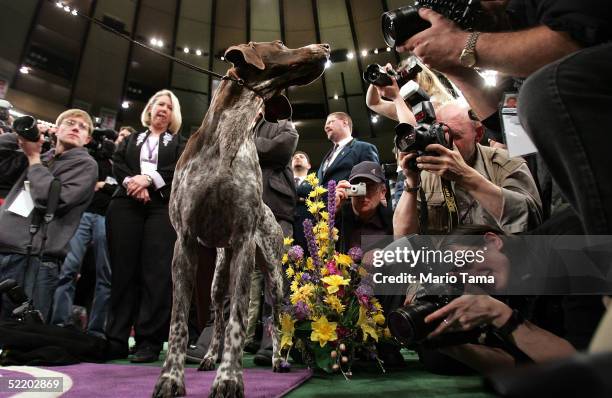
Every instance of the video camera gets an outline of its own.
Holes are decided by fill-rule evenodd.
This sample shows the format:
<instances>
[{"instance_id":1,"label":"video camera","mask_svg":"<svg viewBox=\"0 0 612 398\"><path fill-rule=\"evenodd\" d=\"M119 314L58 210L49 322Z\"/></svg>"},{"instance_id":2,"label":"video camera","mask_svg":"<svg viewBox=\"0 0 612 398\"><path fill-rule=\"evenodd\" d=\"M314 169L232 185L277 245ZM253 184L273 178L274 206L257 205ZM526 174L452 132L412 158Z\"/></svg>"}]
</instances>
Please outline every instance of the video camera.
<instances>
[{"instance_id":1,"label":"video camera","mask_svg":"<svg viewBox=\"0 0 612 398\"><path fill-rule=\"evenodd\" d=\"M18 307L13 310L12 317L21 322L33 324L43 324L44 320L41 312L34 307L32 302L25 293L22 287L13 279L6 279L0 283L0 296L4 293L6 293L10 300Z\"/></svg>"},{"instance_id":2,"label":"video camera","mask_svg":"<svg viewBox=\"0 0 612 398\"><path fill-rule=\"evenodd\" d=\"M115 148L114 142L117 137L117 134L114 130L110 129L95 128L92 133L92 139L86 146L90 154L96 159L103 160L112 158Z\"/></svg>"},{"instance_id":3,"label":"video camera","mask_svg":"<svg viewBox=\"0 0 612 398\"><path fill-rule=\"evenodd\" d=\"M487 19L482 17L484 13L479 0L418 0L411 6L405 6L382 14L381 20L384 39L388 46L392 48L402 43L416 34L427 29L432 25L427 21L422 19L418 14L418 10L423 7L431 9L456 23L464 30L485 30L483 23Z\"/></svg>"}]
</instances>

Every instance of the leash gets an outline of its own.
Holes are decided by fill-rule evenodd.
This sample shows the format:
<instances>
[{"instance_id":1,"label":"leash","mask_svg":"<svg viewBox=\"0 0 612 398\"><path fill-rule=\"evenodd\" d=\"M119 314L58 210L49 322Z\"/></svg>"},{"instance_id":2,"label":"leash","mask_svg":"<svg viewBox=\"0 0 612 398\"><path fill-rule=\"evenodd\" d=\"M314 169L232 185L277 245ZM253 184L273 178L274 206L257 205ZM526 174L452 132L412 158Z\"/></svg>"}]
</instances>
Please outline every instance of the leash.
<instances>
[{"instance_id":1,"label":"leash","mask_svg":"<svg viewBox=\"0 0 612 398\"><path fill-rule=\"evenodd\" d=\"M180 59L174 56L164 53L141 42L133 39L127 35L105 24L99 20L82 13L78 12L75 15L95 24L115 35L129 42L156 54L164 58L177 63L190 69L222 80L229 80L234 82L241 86L246 88L253 92L263 99L265 99L263 95L257 90L245 82L242 78L228 75L230 74L222 75L210 70L203 68ZM55 5L58 2L51 0L46 1Z\"/></svg>"}]
</instances>

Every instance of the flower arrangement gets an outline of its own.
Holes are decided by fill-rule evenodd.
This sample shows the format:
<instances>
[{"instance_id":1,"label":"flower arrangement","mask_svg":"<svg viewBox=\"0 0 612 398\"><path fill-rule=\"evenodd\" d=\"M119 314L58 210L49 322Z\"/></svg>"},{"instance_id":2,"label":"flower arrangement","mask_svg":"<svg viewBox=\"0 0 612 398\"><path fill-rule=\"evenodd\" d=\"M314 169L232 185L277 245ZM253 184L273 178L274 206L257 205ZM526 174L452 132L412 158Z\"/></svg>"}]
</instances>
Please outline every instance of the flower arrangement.
<instances>
[{"instance_id":1,"label":"flower arrangement","mask_svg":"<svg viewBox=\"0 0 612 398\"><path fill-rule=\"evenodd\" d=\"M308 247L308 257L301 246L291 246L293 240L285 239L286 252L282 261L284 270L290 282L290 296L280 315L281 350L286 351L298 349L307 364L329 372L339 371L347 377L351 375L351 365L357 353L377 360L375 343L390 336L388 329L384 328L385 319L381 305L373 295L373 289L366 270L360 265L363 253L359 247L352 247L347 254L336 252L335 245L338 237L338 229L334 227L336 205L335 200L336 182L330 181L327 188L320 186L315 174L309 174L306 179L313 187L306 202L309 211L314 217L314 221L305 220L303 224ZM323 201L324 193L328 193L327 207Z\"/></svg>"}]
</instances>

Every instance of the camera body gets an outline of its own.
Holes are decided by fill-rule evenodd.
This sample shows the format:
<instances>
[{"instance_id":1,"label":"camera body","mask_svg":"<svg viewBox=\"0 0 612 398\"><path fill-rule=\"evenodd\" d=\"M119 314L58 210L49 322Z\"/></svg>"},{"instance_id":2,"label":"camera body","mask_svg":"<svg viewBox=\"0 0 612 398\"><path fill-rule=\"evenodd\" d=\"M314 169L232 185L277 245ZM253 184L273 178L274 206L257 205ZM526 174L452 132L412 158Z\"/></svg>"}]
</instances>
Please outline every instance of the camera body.
<instances>
[{"instance_id":1,"label":"camera body","mask_svg":"<svg viewBox=\"0 0 612 398\"><path fill-rule=\"evenodd\" d=\"M381 20L384 39L387 45L392 48L402 43L416 34L432 26L428 21L422 19L418 14L418 10L423 7L431 9L456 23L464 30L483 30L482 21L486 19L482 17L484 12L482 8L479 0L418 0L411 6L405 6L382 14Z\"/></svg>"},{"instance_id":2,"label":"camera body","mask_svg":"<svg viewBox=\"0 0 612 398\"><path fill-rule=\"evenodd\" d=\"M13 129L19 136L28 141L34 142L38 142L40 138L40 132L37 125L37 121L33 116L25 115L27 116L22 116L14 120L13 125Z\"/></svg>"},{"instance_id":3,"label":"camera body","mask_svg":"<svg viewBox=\"0 0 612 398\"><path fill-rule=\"evenodd\" d=\"M28 298L23 289L14 279L7 279L0 282L0 298L3 293L6 293L9 299L16 305L19 306L12 311L12 317L18 321L31 324L44 324L44 319L41 312L33 307L32 301Z\"/></svg>"},{"instance_id":4,"label":"camera body","mask_svg":"<svg viewBox=\"0 0 612 398\"><path fill-rule=\"evenodd\" d=\"M422 101L412 107L418 125L415 127L407 123L401 123L396 126L394 142L398 151L408 153L417 153L417 156L436 156L436 153L426 151L425 148L431 144L440 144L447 148L452 148L452 142L447 141L443 124L436 122L435 112L432 103L428 101ZM409 163L409 168L414 171L419 171L414 158Z\"/></svg>"},{"instance_id":5,"label":"camera body","mask_svg":"<svg viewBox=\"0 0 612 398\"><path fill-rule=\"evenodd\" d=\"M348 188L346 188L346 192L348 197L352 197L365 196L367 191L366 183L362 182L354 185L352 185Z\"/></svg>"}]
</instances>

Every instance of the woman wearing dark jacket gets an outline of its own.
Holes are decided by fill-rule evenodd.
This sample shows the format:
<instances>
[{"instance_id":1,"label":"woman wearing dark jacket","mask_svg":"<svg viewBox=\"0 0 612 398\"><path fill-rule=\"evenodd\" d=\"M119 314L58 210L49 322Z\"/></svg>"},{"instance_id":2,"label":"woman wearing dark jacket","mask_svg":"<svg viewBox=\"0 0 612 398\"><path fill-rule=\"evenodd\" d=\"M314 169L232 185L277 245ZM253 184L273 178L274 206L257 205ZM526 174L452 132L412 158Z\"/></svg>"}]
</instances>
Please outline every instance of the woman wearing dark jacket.
<instances>
[{"instance_id":1,"label":"woman wearing dark jacket","mask_svg":"<svg viewBox=\"0 0 612 398\"><path fill-rule=\"evenodd\" d=\"M168 336L171 307L171 265L176 234L169 220L168 203L176 164L185 146L186 140L178 133L182 121L178 99L170 90L162 90L151 97L141 116L142 124L149 129L143 132L132 134L119 145L113 157L113 171L119 185L111 201L107 214L108 240L112 271L111 301L108 325L106 332L109 343L109 358L125 358L128 354L128 340L132 324L135 330L136 350L131 362L152 362L157 360L163 344Z\"/></svg>"}]
</instances>

